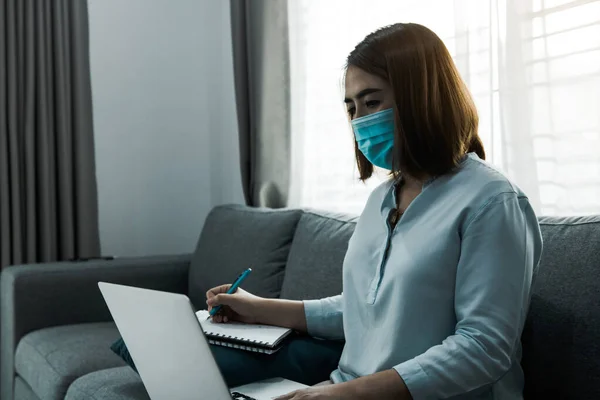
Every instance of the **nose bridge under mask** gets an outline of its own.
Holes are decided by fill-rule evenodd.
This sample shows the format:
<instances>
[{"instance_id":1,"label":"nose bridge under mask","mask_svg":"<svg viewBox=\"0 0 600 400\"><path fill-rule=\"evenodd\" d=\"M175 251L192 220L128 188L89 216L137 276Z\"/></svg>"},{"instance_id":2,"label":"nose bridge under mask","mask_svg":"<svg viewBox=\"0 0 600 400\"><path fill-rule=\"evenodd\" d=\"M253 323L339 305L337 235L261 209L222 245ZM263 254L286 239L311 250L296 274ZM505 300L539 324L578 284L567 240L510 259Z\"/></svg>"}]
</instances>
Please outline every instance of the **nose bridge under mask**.
<instances>
[{"instance_id":1,"label":"nose bridge under mask","mask_svg":"<svg viewBox=\"0 0 600 400\"><path fill-rule=\"evenodd\" d=\"M354 119L351 123L357 140L361 140L369 137L378 136L376 135L387 133L391 130L393 134L394 126L394 115L392 108Z\"/></svg>"}]
</instances>

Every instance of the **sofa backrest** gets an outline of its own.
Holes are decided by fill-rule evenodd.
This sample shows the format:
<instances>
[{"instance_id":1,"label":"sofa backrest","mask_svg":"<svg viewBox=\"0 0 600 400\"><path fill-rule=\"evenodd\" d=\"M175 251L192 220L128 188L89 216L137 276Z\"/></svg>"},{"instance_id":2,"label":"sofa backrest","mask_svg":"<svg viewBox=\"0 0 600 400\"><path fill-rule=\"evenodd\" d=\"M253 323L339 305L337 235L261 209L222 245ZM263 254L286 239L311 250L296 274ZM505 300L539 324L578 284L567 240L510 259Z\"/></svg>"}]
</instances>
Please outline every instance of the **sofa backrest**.
<instances>
[{"instance_id":1,"label":"sofa backrest","mask_svg":"<svg viewBox=\"0 0 600 400\"><path fill-rule=\"evenodd\" d=\"M523 335L523 366L525 374L525 399L563 398L584 399L600 398L600 216L561 218L541 217L540 222L544 243L544 250L534 285L531 304ZM315 211L285 210L278 211L254 209L241 206L222 206L214 209L207 219L190 268L190 297L196 306L204 307L205 292L212 286L231 282L245 267L252 266L255 271L243 286L257 295L293 299L311 299L337 295L342 291L342 266L349 240L354 230L356 217Z\"/></svg>"},{"instance_id":2,"label":"sofa backrest","mask_svg":"<svg viewBox=\"0 0 600 400\"><path fill-rule=\"evenodd\" d=\"M539 218L544 242L544 248L539 270L534 285L531 305L523 335L523 365L525 373L525 399L600 399L600 216L569 218Z\"/></svg>"},{"instance_id":3,"label":"sofa backrest","mask_svg":"<svg viewBox=\"0 0 600 400\"><path fill-rule=\"evenodd\" d=\"M231 282L245 269L250 267L254 270L243 285L245 289L259 296L272 298L279 297L284 277L284 271L296 226L302 214L301 210L271 210L229 205L214 208L207 218L190 265L188 294L193 304L198 308L205 308L206 291L213 287Z\"/></svg>"},{"instance_id":4,"label":"sofa backrest","mask_svg":"<svg viewBox=\"0 0 600 400\"><path fill-rule=\"evenodd\" d=\"M354 230L356 218L341 214L326 213L317 211L306 211L299 221L290 251L281 293L281 298L300 300L316 299L340 294L342 290L342 267L349 240Z\"/></svg>"}]
</instances>

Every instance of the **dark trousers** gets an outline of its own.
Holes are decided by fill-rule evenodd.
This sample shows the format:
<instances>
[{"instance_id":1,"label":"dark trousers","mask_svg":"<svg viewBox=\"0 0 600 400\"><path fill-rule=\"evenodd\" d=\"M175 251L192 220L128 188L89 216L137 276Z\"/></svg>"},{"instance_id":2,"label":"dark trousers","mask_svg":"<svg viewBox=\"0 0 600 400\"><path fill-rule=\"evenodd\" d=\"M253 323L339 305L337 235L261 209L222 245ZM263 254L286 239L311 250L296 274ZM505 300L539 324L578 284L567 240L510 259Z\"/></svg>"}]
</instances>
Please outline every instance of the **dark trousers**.
<instances>
[{"instance_id":1,"label":"dark trousers","mask_svg":"<svg viewBox=\"0 0 600 400\"><path fill-rule=\"evenodd\" d=\"M344 342L319 340L306 336L292 336L277 353L270 355L256 353L219 346L211 346L214 357L229 387L233 387L265 379L280 377L308 385L313 385L329 379L330 373L337 368L344 344Z\"/></svg>"}]
</instances>

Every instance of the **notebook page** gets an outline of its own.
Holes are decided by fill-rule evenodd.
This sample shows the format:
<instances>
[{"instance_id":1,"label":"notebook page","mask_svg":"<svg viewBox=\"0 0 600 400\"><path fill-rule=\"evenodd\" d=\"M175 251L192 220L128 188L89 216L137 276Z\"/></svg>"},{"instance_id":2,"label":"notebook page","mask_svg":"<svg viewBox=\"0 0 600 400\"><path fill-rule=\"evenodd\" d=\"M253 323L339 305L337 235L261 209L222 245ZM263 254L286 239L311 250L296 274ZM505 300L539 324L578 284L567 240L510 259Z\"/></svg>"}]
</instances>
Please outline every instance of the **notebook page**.
<instances>
[{"instance_id":1,"label":"notebook page","mask_svg":"<svg viewBox=\"0 0 600 400\"><path fill-rule=\"evenodd\" d=\"M266 325L245 324L240 322L214 323L211 319L207 320L209 313L205 310L201 310L196 313L204 332L210 336L229 337L244 341L260 343L269 346L273 346L282 338L288 335L291 331L290 329Z\"/></svg>"}]
</instances>

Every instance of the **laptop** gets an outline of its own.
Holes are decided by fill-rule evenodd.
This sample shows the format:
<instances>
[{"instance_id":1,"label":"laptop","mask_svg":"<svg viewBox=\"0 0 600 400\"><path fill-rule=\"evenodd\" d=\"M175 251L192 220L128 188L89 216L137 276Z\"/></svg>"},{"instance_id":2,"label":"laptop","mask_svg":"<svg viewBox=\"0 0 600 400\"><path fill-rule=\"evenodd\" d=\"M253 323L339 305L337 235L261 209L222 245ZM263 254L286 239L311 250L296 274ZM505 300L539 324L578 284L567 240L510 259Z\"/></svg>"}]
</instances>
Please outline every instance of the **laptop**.
<instances>
[{"instance_id":1,"label":"laptop","mask_svg":"<svg viewBox=\"0 0 600 400\"><path fill-rule=\"evenodd\" d=\"M306 387L306 385L280 378L267 380L231 389L228 388L217 365L189 298L183 295L102 282L98 282L99 287L120 333L127 345L128 349L150 398L154 400L191 400L204 399L221 400L244 399L267 400Z\"/></svg>"}]
</instances>

